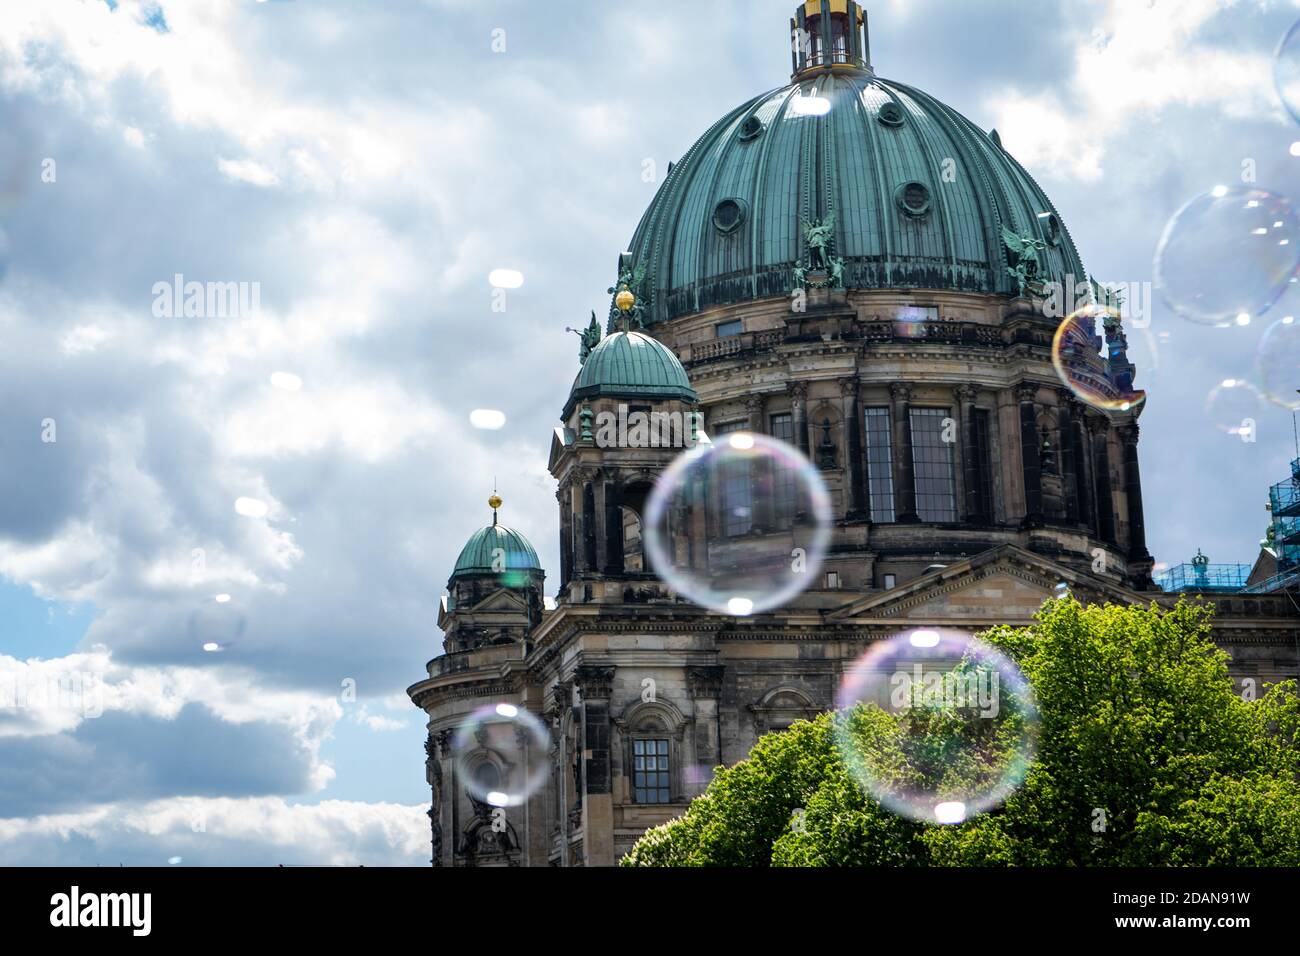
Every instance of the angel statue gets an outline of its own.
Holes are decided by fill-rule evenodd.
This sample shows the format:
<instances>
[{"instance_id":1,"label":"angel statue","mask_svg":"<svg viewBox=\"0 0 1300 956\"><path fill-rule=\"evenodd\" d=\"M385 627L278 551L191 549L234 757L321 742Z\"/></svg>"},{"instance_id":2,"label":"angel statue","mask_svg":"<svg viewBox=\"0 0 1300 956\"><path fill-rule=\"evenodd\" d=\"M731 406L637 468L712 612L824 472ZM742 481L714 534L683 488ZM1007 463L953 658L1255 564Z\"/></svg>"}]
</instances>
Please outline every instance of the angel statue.
<instances>
[{"instance_id":1,"label":"angel statue","mask_svg":"<svg viewBox=\"0 0 1300 956\"><path fill-rule=\"evenodd\" d=\"M602 332L593 309L589 325L583 331L566 326L566 331L576 333L580 338L580 363L584 364L591 353L602 338Z\"/></svg>"},{"instance_id":2,"label":"angel statue","mask_svg":"<svg viewBox=\"0 0 1300 956\"><path fill-rule=\"evenodd\" d=\"M1048 246L1045 241L1026 236L1021 236L1011 231L1004 226L1002 230L1002 238L1008 254L1009 265L1007 272L1016 280L1018 292L1023 295L1026 291L1036 294L1042 291L1042 284L1038 277L1039 263L1037 254Z\"/></svg>"},{"instance_id":3,"label":"angel statue","mask_svg":"<svg viewBox=\"0 0 1300 956\"><path fill-rule=\"evenodd\" d=\"M833 239L833 233L835 222L835 214L833 210L824 220L813 221L803 220L803 229L805 240L809 248L809 268L813 271L824 271L830 267L830 250Z\"/></svg>"}]
</instances>

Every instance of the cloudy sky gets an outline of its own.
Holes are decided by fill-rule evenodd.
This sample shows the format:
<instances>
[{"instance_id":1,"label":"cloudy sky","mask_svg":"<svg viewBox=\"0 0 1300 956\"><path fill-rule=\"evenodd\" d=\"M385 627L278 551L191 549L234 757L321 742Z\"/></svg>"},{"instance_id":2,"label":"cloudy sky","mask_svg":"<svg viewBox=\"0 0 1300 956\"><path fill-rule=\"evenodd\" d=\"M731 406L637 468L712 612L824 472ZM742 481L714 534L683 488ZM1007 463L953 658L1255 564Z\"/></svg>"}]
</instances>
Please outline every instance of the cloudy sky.
<instances>
[{"instance_id":1,"label":"cloudy sky","mask_svg":"<svg viewBox=\"0 0 1300 956\"><path fill-rule=\"evenodd\" d=\"M614 266L657 184L642 177L649 159L660 176L722 112L787 80L789 0L633 3L415 0L5 0L0 5L0 863L135 864L424 864L428 855L421 717L402 693L441 646L435 607L460 544L490 517L485 502L495 480L506 500L503 519L531 537L553 578L558 568L555 498L545 465L549 437L576 367L576 340L563 329L604 308ZM1258 186L1300 197L1299 126L1281 109L1270 78L1273 49L1300 9L1284 0L883 0L870 6L877 71L933 93L1001 137L1056 201L1092 273L1108 281L1149 282L1155 246L1169 217L1188 199L1255 164ZM1202 548L1216 561L1253 561L1265 523L1265 488L1283 477L1294 449L1290 413L1261 404L1254 444L1221 432L1206 397L1225 378L1249 378L1262 331L1299 304L1295 291L1261 319L1233 330L1193 327L1157 304L1150 332L1132 338L1149 397L1142 442L1150 544L1159 560L1177 564ZM154 285L185 281L257 283L260 309L247 316L159 316ZM526 278L495 312L488 272L515 268ZM470 427L473 408L501 409L508 423L496 432Z\"/></svg>"}]
</instances>

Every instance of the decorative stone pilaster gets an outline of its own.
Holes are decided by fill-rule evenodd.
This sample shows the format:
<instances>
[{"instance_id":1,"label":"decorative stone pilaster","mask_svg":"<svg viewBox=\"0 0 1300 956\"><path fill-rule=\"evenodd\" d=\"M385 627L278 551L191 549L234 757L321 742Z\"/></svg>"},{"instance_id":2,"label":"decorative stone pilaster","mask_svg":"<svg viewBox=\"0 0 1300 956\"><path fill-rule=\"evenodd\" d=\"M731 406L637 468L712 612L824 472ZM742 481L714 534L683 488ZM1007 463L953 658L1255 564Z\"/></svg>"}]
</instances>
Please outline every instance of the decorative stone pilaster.
<instances>
[{"instance_id":1,"label":"decorative stone pilaster","mask_svg":"<svg viewBox=\"0 0 1300 956\"><path fill-rule=\"evenodd\" d=\"M896 521L900 523L915 523L919 521L916 509L915 484L910 415L911 386L901 383L895 383L890 386L893 439L893 474L895 489Z\"/></svg>"},{"instance_id":2,"label":"decorative stone pilaster","mask_svg":"<svg viewBox=\"0 0 1300 956\"><path fill-rule=\"evenodd\" d=\"M1015 387L1015 391L1019 412L1022 470L1025 498L1024 527L1030 528L1040 526L1043 520L1043 492L1038 429L1037 424L1037 401L1038 385L1031 383L1023 383Z\"/></svg>"},{"instance_id":3,"label":"decorative stone pilaster","mask_svg":"<svg viewBox=\"0 0 1300 956\"><path fill-rule=\"evenodd\" d=\"M692 726L695 765L702 768L711 768L723 762L721 750L720 703L726 667L719 665L689 667L686 672L688 692L692 702L694 718ZM702 775L693 782L682 781L689 788L686 795L690 797L698 796L707 786L708 780Z\"/></svg>"},{"instance_id":4,"label":"decorative stone pilaster","mask_svg":"<svg viewBox=\"0 0 1300 956\"><path fill-rule=\"evenodd\" d=\"M614 866L612 780L612 732L610 716L610 698L616 668L612 666L582 665L575 671L574 682L579 686L582 726L582 825L584 858L589 866Z\"/></svg>"},{"instance_id":5,"label":"decorative stone pilaster","mask_svg":"<svg viewBox=\"0 0 1300 956\"><path fill-rule=\"evenodd\" d=\"M979 391L974 385L957 385L953 390L956 420L959 438L958 443L959 460L956 472L961 483L958 500L962 502L961 519L967 523L987 523L992 516L984 514L979 492L980 484L978 444L976 439L975 406Z\"/></svg>"},{"instance_id":6,"label":"decorative stone pilaster","mask_svg":"<svg viewBox=\"0 0 1300 956\"><path fill-rule=\"evenodd\" d=\"M864 456L862 444L862 424L859 403L859 381L855 378L840 381L842 419L844 423L847 465L846 518L856 520L864 517Z\"/></svg>"},{"instance_id":7,"label":"decorative stone pilaster","mask_svg":"<svg viewBox=\"0 0 1300 956\"><path fill-rule=\"evenodd\" d=\"M1114 501L1110 470L1109 435L1111 428L1109 420L1101 414L1091 413L1085 418L1092 452L1093 466L1094 510L1097 517L1097 534L1102 541L1111 545L1117 544Z\"/></svg>"},{"instance_id":8,"label":"decorative stone pilaster","mask_svg":"<svg viewBox=\"0 0 1300 956\"><path fill-rule=\"evenodd\" d=\"M1151 587L1150 573L1153 562L1146 545L1144 516L1138 450L1140 430L1136 421L1117 428L1119 439L1121 443L1128 525L1128 545L1127 552L1131 584L1143 588Z\"/></svg>"},{"instance_id":9,"label":"decorative stone pilaster","mask_svg":"<svg viewBox=\"0 0 1300 956\"><path fill-rule=\"evenodd\" d=\"M796 445L806 457L810 457L809 428L807 418L807 408L808 386L807 382L796 382L788 384L787 388L792 404L792 422Z\"/></svg>"}]
</instances>

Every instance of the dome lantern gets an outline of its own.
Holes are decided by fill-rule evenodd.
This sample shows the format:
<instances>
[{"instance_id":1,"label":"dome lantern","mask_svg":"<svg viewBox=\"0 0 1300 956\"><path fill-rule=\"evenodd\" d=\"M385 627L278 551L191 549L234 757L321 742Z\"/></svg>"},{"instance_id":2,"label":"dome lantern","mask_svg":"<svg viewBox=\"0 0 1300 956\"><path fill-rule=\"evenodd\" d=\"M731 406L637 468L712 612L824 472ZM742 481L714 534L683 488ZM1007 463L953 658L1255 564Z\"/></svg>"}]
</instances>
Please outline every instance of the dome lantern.
<instances>
[{"instance_id":1,"label":"dome lantern","mask_svg":"<svg viewBox=\"0 0 1300 956\"><path fill-rule=\"evenodd\" d=\"M860 5L852 0L808 0L798 6L790 22L792 47L792 76L797 79L828 70L841 69L871 71L867 15Z\"/></svg>"}]
</instances>

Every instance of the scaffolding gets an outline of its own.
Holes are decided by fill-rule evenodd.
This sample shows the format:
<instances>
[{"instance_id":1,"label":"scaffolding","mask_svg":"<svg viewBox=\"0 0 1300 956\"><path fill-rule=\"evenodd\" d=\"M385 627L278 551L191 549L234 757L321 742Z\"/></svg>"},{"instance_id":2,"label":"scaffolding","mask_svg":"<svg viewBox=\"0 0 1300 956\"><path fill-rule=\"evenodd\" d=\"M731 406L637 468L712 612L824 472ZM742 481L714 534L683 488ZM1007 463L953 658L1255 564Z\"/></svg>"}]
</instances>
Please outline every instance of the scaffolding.
<instances>
[{"instance_id":1,"label":"scaffolding","mask_svg":"<svg viewBox=\"0 0 1300 956\"><path fill-rule=\"evenodd\" d=\"M1300 567L1300 457L1291 462L1291 478L1272 486L1269 493L1269 510L1272 516L1272 524L1269 535L1277 561L1279 575L1286 574Z\"/></svg>"},{"instance_id":2,"label":"scaffolding","mask_svg":"<svg viewBox=\"0 0 1300 956\"><path fill-rule=\"evenodd\" d=\"M1240 592L1245 586L1252 568L1244 564L1211 564L1198 550L1198 555L1190 562L1175 566L1155 576L1156 583L1165 591L1171 593L1190 592L1222 592L1231 593Z\"/></svg>"}]
</instances>

